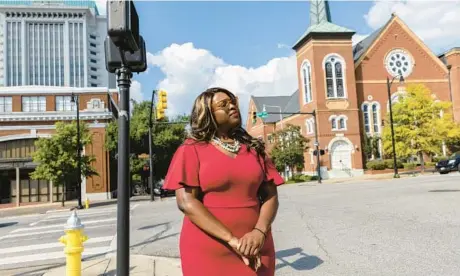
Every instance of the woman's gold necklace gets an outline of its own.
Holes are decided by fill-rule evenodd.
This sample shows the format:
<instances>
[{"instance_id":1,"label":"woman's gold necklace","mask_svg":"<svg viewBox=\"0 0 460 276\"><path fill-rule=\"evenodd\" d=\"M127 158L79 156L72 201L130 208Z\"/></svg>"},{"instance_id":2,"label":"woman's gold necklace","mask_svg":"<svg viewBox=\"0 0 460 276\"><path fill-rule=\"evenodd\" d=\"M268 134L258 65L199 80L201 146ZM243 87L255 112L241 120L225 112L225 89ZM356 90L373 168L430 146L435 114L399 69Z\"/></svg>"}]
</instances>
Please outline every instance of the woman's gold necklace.
<instances>
[{"instance_id":1,"label":"woman's gold necklace","mask_svg":"<svg viewBox=\"0 0 460 276\"><path fill-rule=\"evenodd\" d=\"M224 142L220 139L217 137L213 137L212 139L214 143L215 143L220 147L227 151L231 152L232 153L237 153L239 150L241 146L239 142L240 141L234 140L236 141L232 144Z\"/></svg>"}]
</instances>

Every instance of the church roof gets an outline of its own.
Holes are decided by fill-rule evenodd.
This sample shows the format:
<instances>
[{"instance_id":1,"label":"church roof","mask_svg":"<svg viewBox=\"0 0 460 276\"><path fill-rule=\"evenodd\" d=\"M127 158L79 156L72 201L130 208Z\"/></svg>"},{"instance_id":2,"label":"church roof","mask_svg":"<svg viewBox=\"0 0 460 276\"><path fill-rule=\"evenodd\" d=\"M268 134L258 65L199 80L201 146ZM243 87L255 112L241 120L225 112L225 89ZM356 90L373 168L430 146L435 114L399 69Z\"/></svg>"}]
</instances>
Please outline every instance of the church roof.
<instances>
[{"instance_id":1,"label":"church roof","mask_svg":"<svg viewBox=\"0 0 460 276\"><path fill-rule=\"evenodd\" d=\"M378 37L383 30L384 30L386 25L385 25L375 31L354 46L353 47L353 54L354 62L358 61L359 59L367 50L373 43Z\"/></svg>"},{"instance_id":2,"label":"church roof","mask_svg":"<svg viewBox=\"0 0 460 276\"><path fill-rule=\"evenodd\" d=\"M295 49L312 34L317 34L321 33L325 34L330 33L328 34L345 33L354 34L355 32L345 27L340 26L332 23L330 22L324 21L320 23L315 25L310 26L306 31L300 38L293 46L292 48Z\"/></svg>"},{"instance_id":3,"label":"church roof","mask_svg":"<svg viewBox=\"0 0 460 276\"><path fill-rule=\"evenodd\" d=\"M288 112L296 113L300 111L299 98L299 92L297 89L294 93L289 96L251 96L258 112L262 112L264 108L264 105L266 105L265 109L267 112L271 112L275 113L280 112L280 107L282 112L290 113ZM280 114L268 114L267 118L262 118L264 123L272 123L280 121ZM282 116L284 120L284 118L292 116L288 114L283 114Z\"/></svg>"}]
</instances>

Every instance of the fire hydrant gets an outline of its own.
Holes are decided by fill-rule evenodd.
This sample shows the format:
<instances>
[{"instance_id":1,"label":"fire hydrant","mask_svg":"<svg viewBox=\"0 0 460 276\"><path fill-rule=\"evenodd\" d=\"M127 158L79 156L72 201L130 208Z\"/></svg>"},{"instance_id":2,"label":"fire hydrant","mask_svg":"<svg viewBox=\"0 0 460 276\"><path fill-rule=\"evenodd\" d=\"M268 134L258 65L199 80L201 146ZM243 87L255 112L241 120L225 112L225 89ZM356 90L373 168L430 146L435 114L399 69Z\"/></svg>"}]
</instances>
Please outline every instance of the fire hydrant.
<instances>
[{"instance_id":1,"label":"fire hydrant","mask_svg":"<svg viewBox=\"0 0 460 276\"><path fill-rule=\"evenodd\" d=\"M83 244L88 238L87 236L83 234L83 229L84 227L77 215L76 211L74 210L67 222L64 230L66 235L60 237L59 240L61 243L65 244L64 252L66 255L66 276L81 276L81 256L84 249Z\"/></svg>"}]
</instances>

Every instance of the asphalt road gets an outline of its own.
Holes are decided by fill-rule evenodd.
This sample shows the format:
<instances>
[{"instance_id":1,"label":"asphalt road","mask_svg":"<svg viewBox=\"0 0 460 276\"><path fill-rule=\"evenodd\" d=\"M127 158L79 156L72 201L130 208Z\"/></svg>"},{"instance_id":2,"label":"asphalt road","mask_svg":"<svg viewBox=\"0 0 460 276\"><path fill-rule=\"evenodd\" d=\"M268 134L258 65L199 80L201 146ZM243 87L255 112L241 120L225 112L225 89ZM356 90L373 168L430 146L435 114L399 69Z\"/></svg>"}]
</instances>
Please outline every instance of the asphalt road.
<instances>
[{"instance_id":1,"label":"asphalt road","mask_svg":"<svg viewBox=\"0 0 460 276\"><path fill-rule=\"evenodd\" d=\"M280 187L280 209L273 227L277 257L277 275L366 275L419 275L460 275L460 174L453 173L448 175L440 175L409 177L396 180L363 181L358 183L322 184L305 184L287 185ZM132 252L138 254L178 257L178 242L182 217L172 199L160 203L141 205L136 209L132 222L132 228L135 233L131 238Z\"/></svg>"},{"instance_id":2,"label":"asphalt road","mask_svg":"<svg viewBox=\"0 0 460 276\"><path fill-rule=\"evenodd\" d=\"M277 275L418 275L459 275L460 267L460 174L454 174L411 177L394 180L364 181L335 184L291 184L280 187L280 209L273 227L277 257ZM62 226L69 212L42 215L0 219L0 262L7 263L0 266L0 275L19 275L4 269L19 266L28 269L63 264L65 260L32 261L38 253L62 254L62 247L56 247L56 241L62 234ZM139 254L174 257L179 257L178 244L182 219L173 197L162 201L131 203L131 253ZM94 243L85 245L85 252L103 254L113 252L116 248L115 238L116 222L110 219L116 218L115 206L91 209L79 214L86 225L85 233L91 238L97 238ZM25 245L34 245L37 249L44 244L52 248L21 251ZM33 233L25 237L18 234Z\"/></svg>"}]
</instances>

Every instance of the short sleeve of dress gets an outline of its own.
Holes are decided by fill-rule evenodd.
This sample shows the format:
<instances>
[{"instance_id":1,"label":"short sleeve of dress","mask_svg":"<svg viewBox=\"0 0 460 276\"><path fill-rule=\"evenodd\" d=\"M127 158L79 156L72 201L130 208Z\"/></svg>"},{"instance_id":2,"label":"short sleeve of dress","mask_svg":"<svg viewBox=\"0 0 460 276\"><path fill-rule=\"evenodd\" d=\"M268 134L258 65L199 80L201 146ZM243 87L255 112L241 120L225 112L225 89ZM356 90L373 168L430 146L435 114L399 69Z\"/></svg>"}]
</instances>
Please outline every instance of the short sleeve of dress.
<instances>
[{"instance_id":1,"label":"short sleeve of dress","mask_svg":"<svg viewBox=\"0 0 460 276\"><path fill-rule=\"evenodd\" d=\"M169 190L176 190L185 186L194 187L200 186L199 179L199 164L197 152L194 145L185 143L179 147L174 154L167 172L163 186L164 189Z\"/></svg>"},{"instance_id":2,"label":"short sleeve of dress","mask_svg":"<svg viewBox=\"0 0 460 276\"><path fill-rule=\"evenodd\" d=\"M268 181L273 181L275 185L280 186L278 185L284 184L284 180L281 176L277 170L275 165L270 157L267 156L265 159L265 179Z\"/></svg>"}]
</instances>

